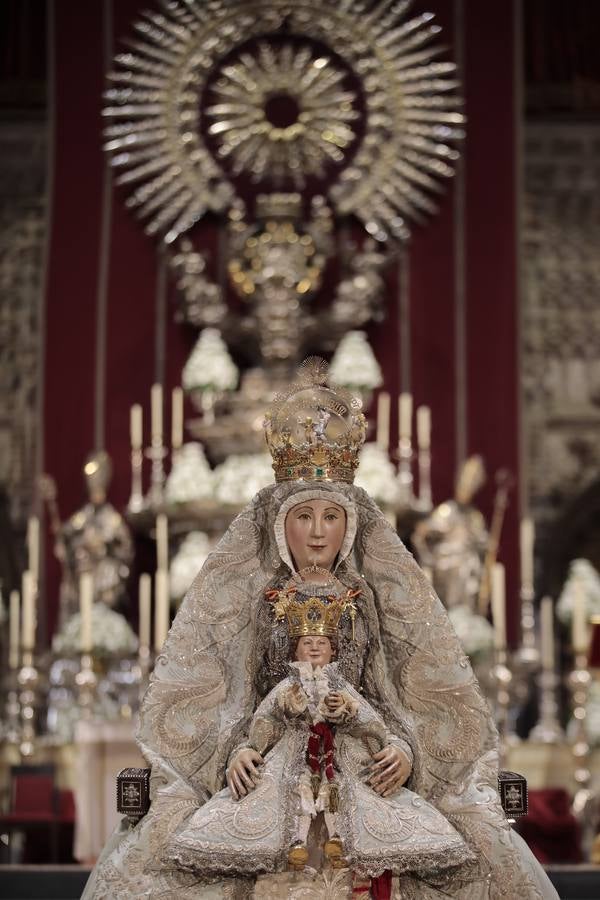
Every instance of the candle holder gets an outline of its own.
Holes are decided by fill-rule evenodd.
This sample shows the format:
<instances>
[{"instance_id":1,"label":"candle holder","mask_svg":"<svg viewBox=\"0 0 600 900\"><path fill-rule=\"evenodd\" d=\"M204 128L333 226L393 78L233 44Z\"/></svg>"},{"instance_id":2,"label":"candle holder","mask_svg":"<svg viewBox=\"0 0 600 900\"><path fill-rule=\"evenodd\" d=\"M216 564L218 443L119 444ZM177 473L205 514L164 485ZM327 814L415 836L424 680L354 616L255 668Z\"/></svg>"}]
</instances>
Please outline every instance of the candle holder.
<instances>
[{"instance_id":1,"label":"candle holder","mask_svg":"<svg viewBox=\"0 0 600 900\"><path fill-rule=\"evenodd\" d=\"M5 684L6 700L4 706L5 713L4 718L3 738L8 744L16 745L20 744L21 726L21 709L19 699L19 691L18 670L12 666L6 673Z\"/></svg>"},{"instance_id":2,"label":"candle holder","mask_svg":"<svg viewBox=\"0 0 600 900\"><path fill-rule=\"evenodd\" d=\"M143 450L139 449L132 449L131 454L131 492L128 504L128 510L133 513L141 512L144 507L144 501L142 483Z\"/></svg>"},{"instance_id":3,"label":"candle holder","mask_svg":"<svg viewBox=\"0 0 600 900\"><path fill-rule=\"evenodd\" d=\"M591 677L587 663L587 655L585 651L578 651L575 655L575 666L570 674L568 682L571 693L574 723L574 738L571 745L575 766L574 776L577 787L572 806L574 814L581 817L585 810L591 795L590 787L591 775L589 767L589 758L590 750L587 731L587 706Z\"/></svg>"},{"instance_id":4,"label":"candle holder","mask_svg":"<svg viewBox=\"0 0 600 900\"><path fill-rule=\"evenodd\" d=\"M163 498L165 478L164 461L168 453L167 449L162 445L162 436L152 437L151 446L146 449L146 455L151 461L151 483L148 495L148 505L155 509L160 507L163 502Z\"/></svg>"},{"instance_id":5,"label":"candle holder","mask_svg":"<svg viewBox=\"0 0 600 900\"><path fill-rule=\"evenodd\" d=\"M17 675L18 691L18 699L20 718L19 749L22 757L30 757L34 755L37 741L36 726L37 711L39 707L39 695L41 684L40 672L35 664L33 650L23 649L22 658L22 665Z\"/></svg>"},{"instance_id":6,"label":"candle holder","mask_svg":"<svg viewBox=\"0 0 600 900\"><path fill-rule=\"evenodd\" d=\"M558 704L556 698L556 692L559 682L558 676L554 670L543 668L538 676L538 685L540 696L540 714L538 722L531 731L529 736L531 740L546 743L557 743L564 740L565 735L558 718Z\"/></svg>"},{"instance_id":7,"label":"candle holder","mask_svg":"<svg viewBox=\"0 0 600 900\"><path fill-rule=\"evenodd\" d=\"M431 453L429 448L420 447L418 451L419 490L418 504L420 509L424 511L430 511L432 507L431 470Z\"/></svg>"},{"instance_id":8,"label":"candle holder","mask_svg":"<svg viewBox=\"0 0 600 900\"><path fill-rule=\"evenodd\" d=\"M412 471L412 461L413 453L411 439L403 437L399 440L398 453L398 458L399 462L397 479L399 499L402 507L411 507L414 503L413 478Z\"/></svg>"},{"instance_id":9,"label":"candle holder","mask_svg":"<svg viewBox=\"0 0 600 900\"><path fill-rule=\"evenodd\" d=\"M518 663L521 669L531 672L537 670L540 664L540 654L536 642L535 619L534 600L535 594L533 585L523 584L520 591L521 611L521 646L517 654Z\"/></svg>"},{"instance_id":10,"label":"candle holder","mask_svg":"<svg viewBox=\"0 0 600 900\"><path fill-rule=\"evenodd\" d=\"M97 685L97 677L93 668L93 659L90 653L85 652L81 654L81 667L75 678L78 689L78 702L81 712L82 718L91 718L94 713L96 701Z\"/></svg>"},{"instance_id":11,"label":"candle holder","mask_svg":"<svg viewBox=\"0 0 600 900\"><path fill-rule=\"evenodd\" d=\"M519 739L512 728L510 711L512 692L513 674L509 665L509 659L506 647L495 648L495 662L492 672L496 688L495 709L495 715L500 741L500 750L501 768L505 760L509 747L519 743Z\"/></svg>"}]
</instances>

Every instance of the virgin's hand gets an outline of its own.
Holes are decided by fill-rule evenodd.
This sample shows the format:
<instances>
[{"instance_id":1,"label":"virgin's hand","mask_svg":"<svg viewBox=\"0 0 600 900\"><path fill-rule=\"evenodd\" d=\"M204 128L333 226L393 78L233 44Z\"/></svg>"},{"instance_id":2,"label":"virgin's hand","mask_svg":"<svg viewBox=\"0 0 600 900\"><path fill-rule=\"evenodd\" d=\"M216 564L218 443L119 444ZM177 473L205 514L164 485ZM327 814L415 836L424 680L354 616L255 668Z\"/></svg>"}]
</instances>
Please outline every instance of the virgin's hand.
<instances>
[{"instance_id":1,"label":"virgin's hand","mask_svg":"<svg viewBox=\"0 0 600 900\"><path fill-rule=\"evenodd\" d=\"M264 761L261 755L252 749L247 748L239 751L232 761L226 772L227 783L233 798L237 800L246 795L255 788L260 778L260 771L258 767L263 765Z\"/></svg>"},{"instance_id":2,"label":"virgin's hand","mask_svg":"<svg viewBox=\"0 0 600 900\"><path fill-rule=\"evenodd\" d=\"M379 795L384 797L391 794L406 782L411 773L412 767L409 759L403 751L393 745L389 745L373 756L373 763L370 768L367 781Z\"/></svg>"}]
</instances>

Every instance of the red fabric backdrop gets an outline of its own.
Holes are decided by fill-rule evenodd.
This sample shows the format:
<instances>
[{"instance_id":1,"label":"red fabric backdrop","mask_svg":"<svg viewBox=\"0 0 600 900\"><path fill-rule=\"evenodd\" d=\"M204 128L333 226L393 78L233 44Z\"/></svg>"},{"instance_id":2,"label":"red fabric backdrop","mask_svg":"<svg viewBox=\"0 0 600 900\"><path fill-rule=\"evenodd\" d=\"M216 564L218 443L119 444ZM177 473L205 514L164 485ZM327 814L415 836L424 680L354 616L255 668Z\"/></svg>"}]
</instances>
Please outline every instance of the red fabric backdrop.
<instances>
[{"instance_id":1,"label":"red fabric backdrop","mask_svg":"<svg viewBox=\"0 0 600 900\"><path fill-rule=\"evenodd\" d=\"M516 366L517 342L515 141L513 3L482 4L476 0L464 0L462 21L455 0L428 2L444 29L443 40L451 45L455 28L460 28L464 53L466 112L464 239L466 251L466 353L467 451L483 453L489 473L506 466L518 477L518 391ZM101 114L105 67L103 23L108 5L98 0L62 0L54 5L55 61L54 180L47 296L44 467L56 477L63 517L83 502L82 464L94 441L95 338L104 162L101 149ZM122 509L129 494L129 406L142 401L148 414L149 388L157 373L155 304L158 264L156 246L124 205L124 191L114 187L110 220L106 317L106 393L103 411L107 447L116 468L110 498ZM429 403L433 417L433 498L438 502L451 495L456 469L456 376L455 215L453 187L440 198L440 213L424 227L416 228L410 249L410 377L416 404ZM389 277L389 320L371 330L375 350L385 369L387 387L396 393L400 385L400 354L397 303L397 277ZM509 631L515 639L518 573L516 491L514 492L503 539L501 557L508 567ZM174 323L171 296L165 343L165 390L177 384L190 342L190 333ZM138 0L120 0L112 5L111 30L116 53L120 39L131 33L131 22L144 7ZM57 611L58 568L47 547L46 598L50 631ZM489 483L480 500L489 518L494 488ZM394 412L391 437L395 438L396 419Z\"/></svg>"}]
</instances>

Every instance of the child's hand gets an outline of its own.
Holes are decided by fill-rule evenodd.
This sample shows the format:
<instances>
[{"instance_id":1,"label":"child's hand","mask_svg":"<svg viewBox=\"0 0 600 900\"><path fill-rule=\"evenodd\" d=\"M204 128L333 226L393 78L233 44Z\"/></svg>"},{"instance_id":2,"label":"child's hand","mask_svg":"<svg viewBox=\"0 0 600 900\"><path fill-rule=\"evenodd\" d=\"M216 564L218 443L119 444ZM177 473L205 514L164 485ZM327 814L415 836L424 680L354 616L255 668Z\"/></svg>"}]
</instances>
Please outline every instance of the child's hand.
<instances>
[{"instance_id":1,"label":"child's hand","mask_svg":"<svg viewBox=\"0 0 600 900\"><path fill-rule=\"evenodd\" d=\"M329 711L333 712L337 710L342 707L344 703L344 699L341 693L335 691L331 691L325 696L324 701L326 706Z\"/></svg>"}]
</instances>

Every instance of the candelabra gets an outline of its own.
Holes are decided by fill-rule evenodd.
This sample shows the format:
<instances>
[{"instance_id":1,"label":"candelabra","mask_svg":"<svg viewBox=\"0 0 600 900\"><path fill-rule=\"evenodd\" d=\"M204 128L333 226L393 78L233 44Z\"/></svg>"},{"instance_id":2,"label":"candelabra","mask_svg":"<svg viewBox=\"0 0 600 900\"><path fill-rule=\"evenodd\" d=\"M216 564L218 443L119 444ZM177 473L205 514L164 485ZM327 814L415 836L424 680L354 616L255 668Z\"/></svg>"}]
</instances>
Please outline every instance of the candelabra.
<instances>
[{"instance_id":1,"label":"candelabra","mask_svg":"<svg viewBox=\"0 0 600 900\"><path fill-rule=\"evenodd\" d=\"M419 506L422 510L427 511L431 510L432 506L431 473L431 454L429 448L421 446L418 451L419 489Z\"/></svg>"},{"instance_id":2,"label":"candelabra","mask_svg":"<svg viewBox=\"0 0 600 900\"><path fill-rule=\"evenodd\" d=\"M591 773L589 767L589 756L590 750L588 739L586 723L588 694L591 682L591 677L587 664L587 653L576 650L575 657L575 666L569 677L569 685L571 692L575 733L572 748L575 765L575 771L574 776L577 788L573 802L573 810L576 815L581 816L586 808L590 795L590 789Z\"/></svg>"},{"instance_id":3,"label":"candelabra","mask_svg":"<svg viewBox=\"0 0 600 900\"><path fill-rule=\"evenodd\" d=\"M163 494L165 478L164 461L168 453L167 449L163 445L161 436L157 435L152 438L151 446L146 449L146 456L150 459L152 464L151 471L151 483L148 498L148 502L151 507L155 509L161 507L163 500Z\"/></svg>"},{"instance_id":4,"label":"candelabra","mask_svg":"<svg viewBox=\"0 0 600 900\"><path fill-rule=\"evenodd\" d=\"M134 448L131 452L131 492L128 504L128 508L130 512L135 513L140 512L144 506L142 482L143 451L139 448Z\"/></svg>"},{"instance_id":5,"label":"candelabra","mask_svg":"<svg viewBox=\"0 0 600 900\"><path fill-rule=\"evenodd\" d=\"M20 752L23 757L30 757L35 753L36 743L36 711L38 704L38 694L41 682L39 670L35 665L33 650L23 649L22 666L17 676L19 691L18 699L20 715L20 730L19 741Z\"/></svg>"},{"instance_id":6,"label":"candelabra","mask_svg":"<svg viewBox=\"0 0 600 900\"><path fill-rule=\"evenodd\" d=\"M511 690L513 678L513 674L509 666L508 653L506 647L495 648L495 664L492 672L496 688L496 702L495 714L500 740L500 754L502 764L509 747L518 743L519 739L512 729L510 718Z\"/></svg>"},{"instance_id":7,"label":"candelabra","mask_svg":"<svg viewBox=\"0 0 600 900\"><path fill-rule=\"evenodd\" d=\"M91 718L94 713L96 700L97 678L93 668L93 659L90 653L84 652L81 656L81 667L75 678L78 689L78 702L81 712L82 718Z\"/></svg>"},{"instance_id":8,"label":"candelabra","mask_svg":"<svg viewBox=\"0 0 600 900\"><path fill-rule=\"evenodd\" d=\"M530 733L531 740L547 743L556 743L564 740L564 733L558 718L558 706L556 695L559 679L553 669L544 666L539 674L538 681L540 696L540 713L538 722Z\"/></svg>"},{"instance_id":9,"label":"candelabra","mask_svg":"<svg viewBox=\"0 0 600 900\"><path fill-rule=\"evenodd\" d=\"M400 503L402 507L409 507L413 505L414 500L412 466L412 455L413 457L412 445L410 437L401 437L399 441L398 452L399 463L397 480L398 482L398 490Z\"/></svg>"}]
</instances>

